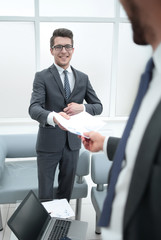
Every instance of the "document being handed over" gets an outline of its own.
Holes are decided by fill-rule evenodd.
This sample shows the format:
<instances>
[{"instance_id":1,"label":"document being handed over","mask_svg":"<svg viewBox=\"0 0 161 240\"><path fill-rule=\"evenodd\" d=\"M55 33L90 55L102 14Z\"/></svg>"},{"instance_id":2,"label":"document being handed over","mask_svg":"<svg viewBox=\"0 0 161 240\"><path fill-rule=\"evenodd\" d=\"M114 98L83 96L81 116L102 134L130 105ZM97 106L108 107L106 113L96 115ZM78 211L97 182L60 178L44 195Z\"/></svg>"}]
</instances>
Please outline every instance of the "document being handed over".
<instances>
[{"instance_id":1,"label":"document being handed over","mask_svg":"<svg viewBox=\"0 0 161 240\"><path fill-rule=\"evenodd\" d=\"M93 131L97 131L104 126L105 126L106 123L102 120L97 117L93 116L90 114L86 112L81 112L81 113L71 116L69 120L66 119L59 114L57 113L54 115L58 122L65 128L69 131L75 134L79 135L84 136L83 133L86 132Z\"/></svg>"}]
</instances>

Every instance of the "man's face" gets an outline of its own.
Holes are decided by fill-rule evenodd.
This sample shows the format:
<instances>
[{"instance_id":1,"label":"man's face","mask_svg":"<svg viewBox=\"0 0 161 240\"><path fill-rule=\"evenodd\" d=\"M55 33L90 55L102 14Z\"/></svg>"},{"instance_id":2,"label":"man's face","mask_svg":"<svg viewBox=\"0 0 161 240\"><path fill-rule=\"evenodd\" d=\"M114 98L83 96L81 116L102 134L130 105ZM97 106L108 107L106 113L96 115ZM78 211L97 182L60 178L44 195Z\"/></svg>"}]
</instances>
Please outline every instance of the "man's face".
<instances>
[{"instance_id":1,"label":"man's face","mask_svg":"<svg viewBox=\"0 0 161 240\"><path fill-rule=\"evenodd\" d=\"M72 57L74 50L74 48L72 48L67 50L65 49L67 48L63 47L62 50L60 50L56 48L50 49L52 55L54 56L55 62L57 65L65 69L67 69L70 64L70 61ZM72 45L72 42L70 38L66 37L56 37L54 41L54 46L62 45L62 46L68 45Z\"/></svg>"},{"instance_id":2,"label":"man's face","mask_svg":"<svg viewBox=\"0 0 161 240\"><path fill-rule=\"evenodd\" d=\"M133 31L133 39L135 43L141 45L145 45L149 43L148 40L147 36L150 34L152 34L148 22L148 10L147 12L148 4L148 0L120 0L120 1L124 8L131 22Z\"/></svg>"}]
</instances>

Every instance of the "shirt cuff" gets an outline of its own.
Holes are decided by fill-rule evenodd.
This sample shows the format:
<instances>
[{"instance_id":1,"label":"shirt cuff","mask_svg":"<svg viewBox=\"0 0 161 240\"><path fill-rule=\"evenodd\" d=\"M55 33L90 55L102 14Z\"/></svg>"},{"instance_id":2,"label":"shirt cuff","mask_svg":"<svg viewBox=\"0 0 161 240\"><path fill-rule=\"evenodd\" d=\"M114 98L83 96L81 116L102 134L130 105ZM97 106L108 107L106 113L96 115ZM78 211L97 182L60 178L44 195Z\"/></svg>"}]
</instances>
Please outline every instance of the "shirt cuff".
<instances>
[{"instance_id":1,"label":"shirt cuff","mask_svg":"<svg viewBox=\"0 0 161 240\"><path fill-rule=\"evenodd\" d=\"M103 146L103 152L106 153L104 154L108 156L107 150L107 146L109 137L110 136L106 137L105 138Z\"/></svg>"},{"instance_id":2,"label":"shirt cuff","mask_svg":"<svg viewBox=\"0 0 161 240\"><path fill-rule=\"evenodd\" d=\"M48 114L47 121L48 124L54 126L54 128L56 124L55 123L53 119L54 115L55 112L53 112L55 111L51 112Z\"/></svg>"}]
</instances>

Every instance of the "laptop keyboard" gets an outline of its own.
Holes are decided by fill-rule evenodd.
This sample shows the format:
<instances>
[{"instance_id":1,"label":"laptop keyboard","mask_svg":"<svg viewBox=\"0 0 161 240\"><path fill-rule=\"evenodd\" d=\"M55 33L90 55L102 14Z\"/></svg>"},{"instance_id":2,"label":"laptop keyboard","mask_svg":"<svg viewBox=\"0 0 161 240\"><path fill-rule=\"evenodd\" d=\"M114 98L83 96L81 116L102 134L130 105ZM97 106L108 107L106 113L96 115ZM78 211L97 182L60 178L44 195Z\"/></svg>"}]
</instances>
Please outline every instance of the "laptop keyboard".
<instances>
[{"instance_id":1,"label":"laptop keyboard","mask_svg":"<svg viewBox=\"0 0 161 240\"><path fill-rule=\"evenodd\" d=\"M59 240L63 237L66 237L68 233L69 228L71 223L71 221L60 220L56 219L55 223L50 234L48 238L48 240Z\"/></svg>"}]
</instances>

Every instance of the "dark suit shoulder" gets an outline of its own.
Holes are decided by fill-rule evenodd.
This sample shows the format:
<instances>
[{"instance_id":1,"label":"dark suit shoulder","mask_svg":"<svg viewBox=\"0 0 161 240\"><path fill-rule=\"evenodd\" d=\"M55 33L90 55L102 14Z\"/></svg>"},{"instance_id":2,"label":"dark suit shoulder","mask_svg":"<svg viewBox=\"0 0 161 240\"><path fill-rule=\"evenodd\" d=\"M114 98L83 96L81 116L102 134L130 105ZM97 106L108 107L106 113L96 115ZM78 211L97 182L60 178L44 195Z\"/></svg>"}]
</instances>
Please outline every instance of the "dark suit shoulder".
<instances>
[{"instance_id":1,"label":"dark suit shoulder","mask_svg":"<svg viewBox=\"0 0 161 240\"><path fill-rule=\"evenodd\" d=\"M49 67L40 71L36 72L36 74L40 75L44 75L51 71L52 68L56 69L55 65L54 64Z\"/></svg>"},{"instance_id":2,"label":"dark suit shoulder","mask_svg":"<svg viewBox=\"0 0 161 240\"><path fill-rule=\"evenodd\" d=\"M71 66L71 68L73 71L74 72L79 75L79 76L84 78L88 78L88 75L85 73L76 69Z\"/></svg>"},{"instance_id":3,"label":"dark suit shoulder","mask_svg":"<svg viewBox=\"0 0 161 240\"><path fill-rule=\"evenodd\" d=\"M37 81L41 81L45 82L49 80L47 79L51 79L52 75L52 70L50 70L54 68L55 71L56 67L55 68L54 64L48 68L44 69L40 71L36 72L35 77L35 78Z\"/></svg>"}]
</instances>

